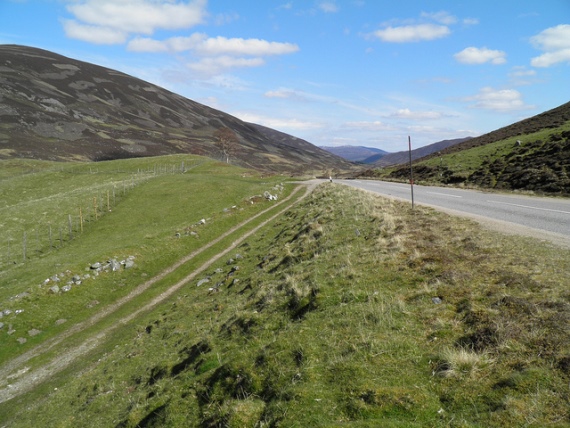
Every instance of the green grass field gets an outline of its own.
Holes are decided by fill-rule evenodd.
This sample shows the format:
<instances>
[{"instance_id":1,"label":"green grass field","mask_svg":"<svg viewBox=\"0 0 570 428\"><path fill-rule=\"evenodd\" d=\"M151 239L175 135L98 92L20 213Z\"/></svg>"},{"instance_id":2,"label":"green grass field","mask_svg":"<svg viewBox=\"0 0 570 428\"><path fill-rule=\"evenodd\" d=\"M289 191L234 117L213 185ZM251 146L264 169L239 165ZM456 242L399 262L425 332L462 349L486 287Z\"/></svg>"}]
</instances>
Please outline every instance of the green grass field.
<instances>
[{"instance_id":1,"label":"green grass field","mask_svg":"<svg viewBox=\"0 0 570 428\"><path fill-rule=\"evenodd\" d=\"M570 426L570 295L567 289L570 251L532 240L489 232L474 223L424 208L381 198L336 184L324 183L310 195L207 269L198 279L210 276L210 283L197 287L193 280L161 305L117 329L95 350L31 392L0 405L0 426L108 427L165 426L180 427L330 427L334 426L439 427ZM29 322L44 313L46 334L64 311L60 306L81 308L95 298L105 305L240 220L259 212L262 205L242 203L246 197L273 187L279 178L243 177L246 172L207 162L186 173L149 178L128 192L118 205L66 246L30 260L30 287L73 255L69 269L84 269L89 263L106 257L136 255L136 268L80 286L77 295L52 296L39 291L23 300ZM2 274L13 284L2 288L5 297L24 289L26 263L21 263ZM20 345L1 329L3 362L18 354L43 333ZM202 218L208 219L198 238L173 236ZM80 309L58 328L62 331L87 314ZM229 214L223 209L234 204L244 209ZM186 187L193 189L184 197L179 192Z\"/></svg>"},{"instance_id":2,"label":"green grass field","mask_svg":"<svg viewBox=\"0 0 570 428\"><path fill-rule=\"evenodd\" d=\"M3 228L0 236L2 268L0 276L0 310L11 310L13 314L0 320L6 325L0 332L5 337L0 352L0 362L21 353L69 326L88 317L96 310L126 295L134 287L216 237L234 225L267 208L269 202L259 197L253 205L248 199L267 190L276 193L272 188L281 183L282 177L262 178L251 172L192 156L171 156L160 158L165 173L155 173L156 160L129 160L90 164L55 164L35 166L32 173L26 165L24 171L0 181L4 204L1 209ZM104 263L109 259L123 260L133 256L137 268L132 271L104 272L96 278L88 267L97 262ZM104 202L96 217L93 206L89 217L85 207L83 229L81 233L78 214L81 202L92 203L94 195L103 195ZM55 284L61 287L77 275L83 282L68 293L51 294L50 287ZM63 224L63 241L59 241L59 229L53 226L51 246L47 225ZM106 189L115 188L115 198L108 210ZM74 213L72 239L69 235L68 219L70 211ZM27 231L27 255L23 259L22 238ZM42 331L41 335L30 337L27 332L34 329ZM44 282L57 274L61 282ZM60 319L67 319L67 325L54 325ZM27 342L18 346L16 340L23 337ZM291 190L289 185L279 195L284 196ZM36 240L35 229L45 232ZM203 218L207 224L196 225ZM7 335L8 330L15 330L15 334ZM14 311L24 311L15 317ZM181 173L182 162L186 172Z\"/></svg>"}]
</instances>

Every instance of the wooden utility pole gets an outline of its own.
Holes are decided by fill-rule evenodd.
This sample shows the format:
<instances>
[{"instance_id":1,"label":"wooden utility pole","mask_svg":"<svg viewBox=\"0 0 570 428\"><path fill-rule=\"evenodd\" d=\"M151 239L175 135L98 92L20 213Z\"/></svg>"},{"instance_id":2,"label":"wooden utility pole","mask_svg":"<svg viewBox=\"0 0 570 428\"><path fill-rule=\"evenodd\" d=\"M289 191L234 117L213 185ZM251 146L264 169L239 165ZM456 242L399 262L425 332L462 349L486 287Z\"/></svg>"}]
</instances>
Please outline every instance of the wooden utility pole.
<instances>
[{"instance_id":1,"label":"wooden utility pole","mask_svg":"<svg viewBox=\"0 0 570 428\"><path fill-rule=\"evenodd\" d=\"M411 140L410 136L408 136L409 150L409 155L410 175L411 195L412 205L412 209L414 209L414 193L413 188L414 182L413 178L412 157Z\"/></svg>"}]
</instances>

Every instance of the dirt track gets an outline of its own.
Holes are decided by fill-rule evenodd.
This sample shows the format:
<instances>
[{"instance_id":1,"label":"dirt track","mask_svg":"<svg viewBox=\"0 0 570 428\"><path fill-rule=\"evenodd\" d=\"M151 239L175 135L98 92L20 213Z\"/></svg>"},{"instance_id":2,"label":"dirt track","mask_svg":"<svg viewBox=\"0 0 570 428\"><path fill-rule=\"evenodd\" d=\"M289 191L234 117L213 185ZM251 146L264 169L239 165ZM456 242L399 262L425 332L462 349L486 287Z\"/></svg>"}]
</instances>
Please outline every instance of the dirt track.
<instances>
[{"instance_id":1,"label":"dirt track","mask_svg":"<svg viewBox=\"0 0 570 428\"><path fill-rule=\"evenodd\" d=\"M90 318L75 325L68 330L17 357L0 368L0 404L29 391L56 373L66 368L79 357L84 355L96 348L116 328L129 322L144 312L148 311L169 297L215 262L233 250L247 238L275 219L297 202L305 198L316 186L318 181L307 182L308 186L299 186L285 199L235 226L214 240L183 258L154 277L139 286L130 293L113 304L106 307ZM154 284L207 249L211 247L245 226L252 221L280 205L285 205L279 211L253 229L243 234L224 250L211 258L194 271L140 308L126 316L117 320L113 325L101 330L85 340L79 345L68 349L50 362L38 368L31 370L25 364L32 359L50 350L72 336L111 316L120 308ZM289 202L297 192L304 188L307 192L294 202Z\"/></svg>"}]
</instances>

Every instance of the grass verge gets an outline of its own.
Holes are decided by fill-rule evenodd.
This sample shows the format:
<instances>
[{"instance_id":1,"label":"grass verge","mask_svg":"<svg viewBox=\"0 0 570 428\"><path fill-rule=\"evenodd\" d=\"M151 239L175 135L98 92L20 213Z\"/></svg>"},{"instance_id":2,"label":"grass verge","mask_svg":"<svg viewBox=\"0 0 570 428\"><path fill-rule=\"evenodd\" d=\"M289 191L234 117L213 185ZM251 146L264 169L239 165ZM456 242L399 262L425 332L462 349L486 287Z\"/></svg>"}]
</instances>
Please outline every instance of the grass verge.
<instances>
[{"instance_id":1,"label":"grass verge","mask_svg":"<svg viewBox=\"0 0 570 428\"><path fill-rule=\"evenodd\" d=\"M570 252L528 239L501 235L483 230L478 225L422 207L410 211L409 205L328 183L268 227L246 241L208 270L209 285L188 284L167 302L117 331L104 346L32 395L0 405L0 413L11 426L194 426L370 426L417 427L569 426L570 296L566 286L570 269Z\"/></svg>"}]
</instances>

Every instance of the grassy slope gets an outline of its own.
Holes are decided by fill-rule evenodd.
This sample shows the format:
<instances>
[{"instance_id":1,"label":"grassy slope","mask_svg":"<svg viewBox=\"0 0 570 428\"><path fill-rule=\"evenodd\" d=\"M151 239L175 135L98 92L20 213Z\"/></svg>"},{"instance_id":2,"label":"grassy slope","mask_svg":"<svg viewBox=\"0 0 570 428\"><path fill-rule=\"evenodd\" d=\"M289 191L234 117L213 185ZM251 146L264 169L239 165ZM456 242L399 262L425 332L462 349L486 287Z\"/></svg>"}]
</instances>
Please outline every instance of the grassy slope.
<instances>
[{"instance_id":1,"label":"grassy slope","mask_svg":"<svg viewBox=\"0 0 570 428\"><path fill-rule=\"evenodd\" d=\"M516 190L523 190L570 195L570 183L568 176L570 169L570 159L568 154L570 143L568 136L570 129L570 121L555 128L549 128L529 134L513 136L502 140L436 157L414 163L414 178L420 182L444 184L459 184L489 188ZM409 167L398 167L376 172L383 178L409 179ZM534 177L521 177L525 171L530 171ZM521 147L516 144L517 140L523 141Z\"/></svg>"},{"instance_id":2,"label":"grassy slope","mask_svg":"<svg viewBox=\"0 0 570 428\"><path fill-rule=\"evenodd\" d=\"M26 397L0 405L0 414L10 414L10 426L231 426L347 426L569 426L570 330L570 296L565 285L570 267L570 252L523 239L482 231L477 225L421 207L412 212L407 205L328 183L270 227L249 239L235 252L241 255L229 264L224 260L211 268L212 281L224 283L217 294L191 283L169 302L118 332L100 351ZM229 277L232 266L238 265L240 269Z\"/></svg>"},{"instance_id":3,"label":"grassy slope","mask_svg":"<svg viewBox=\"0 0 570 428\"><path fill-rule=\"evenodd\" d=\"M2 210L2 271L0 275L0 310L24 310L22 314L5 316L0 321L6 324L0 332L4 346L0 347L0 364L89 316L99 309L125 295L135 286L150 278L185 255L207 243L234 225L267 207L265 200L252 204L245 199L272 189L279 177L264 179L250 172L193 156L169 156L158 159L127 160L93 164L57 164L53 167L34 169L35 173L14 176L0 181L5 204ZM74 238L70 241L67 234L67 212L77 212L80 202L90 203L94 195L101 196L101 189L112 189L115 184L117 189L115 204L108 213L105 199L103 212L86 218L83 233L79 233L78 215L74 215ZM134 255L137 268L130 272L105 273L95 278L88 269L91 264L112 259L123 260ZM61 244L54 238L54 248L50 248L47 233L40 237L41 245L37 246L34 230L38 216L42 218L42 224L63 222L64 240ZM60 288L75 275L92 275L70 292L57 296L50 293L49 288L56 283L41 284L56 273L63 279L57 284ZM19 228L28 232L28 259L23 263L21 241L11 245L8 259L6 243ZM154 174L156 162L161 162L164 170L172 172ZM188 171L183 174L178 171L183 161ZM34 329L43 333L32 337L27 332ZM202 218L207 220L206 225L194 226ZM17 343L17 338L26 338L27 342L21 345ZM67 319L64 324L56 325L56 320ZM29 293L21 299L13 298L22 293ZM188 235L189 230L197 232L197 236ZM10 327L16 332L8 335ZM123 184L126 180L126 189L123 194Z\"/></svg>"}]
</instances>

